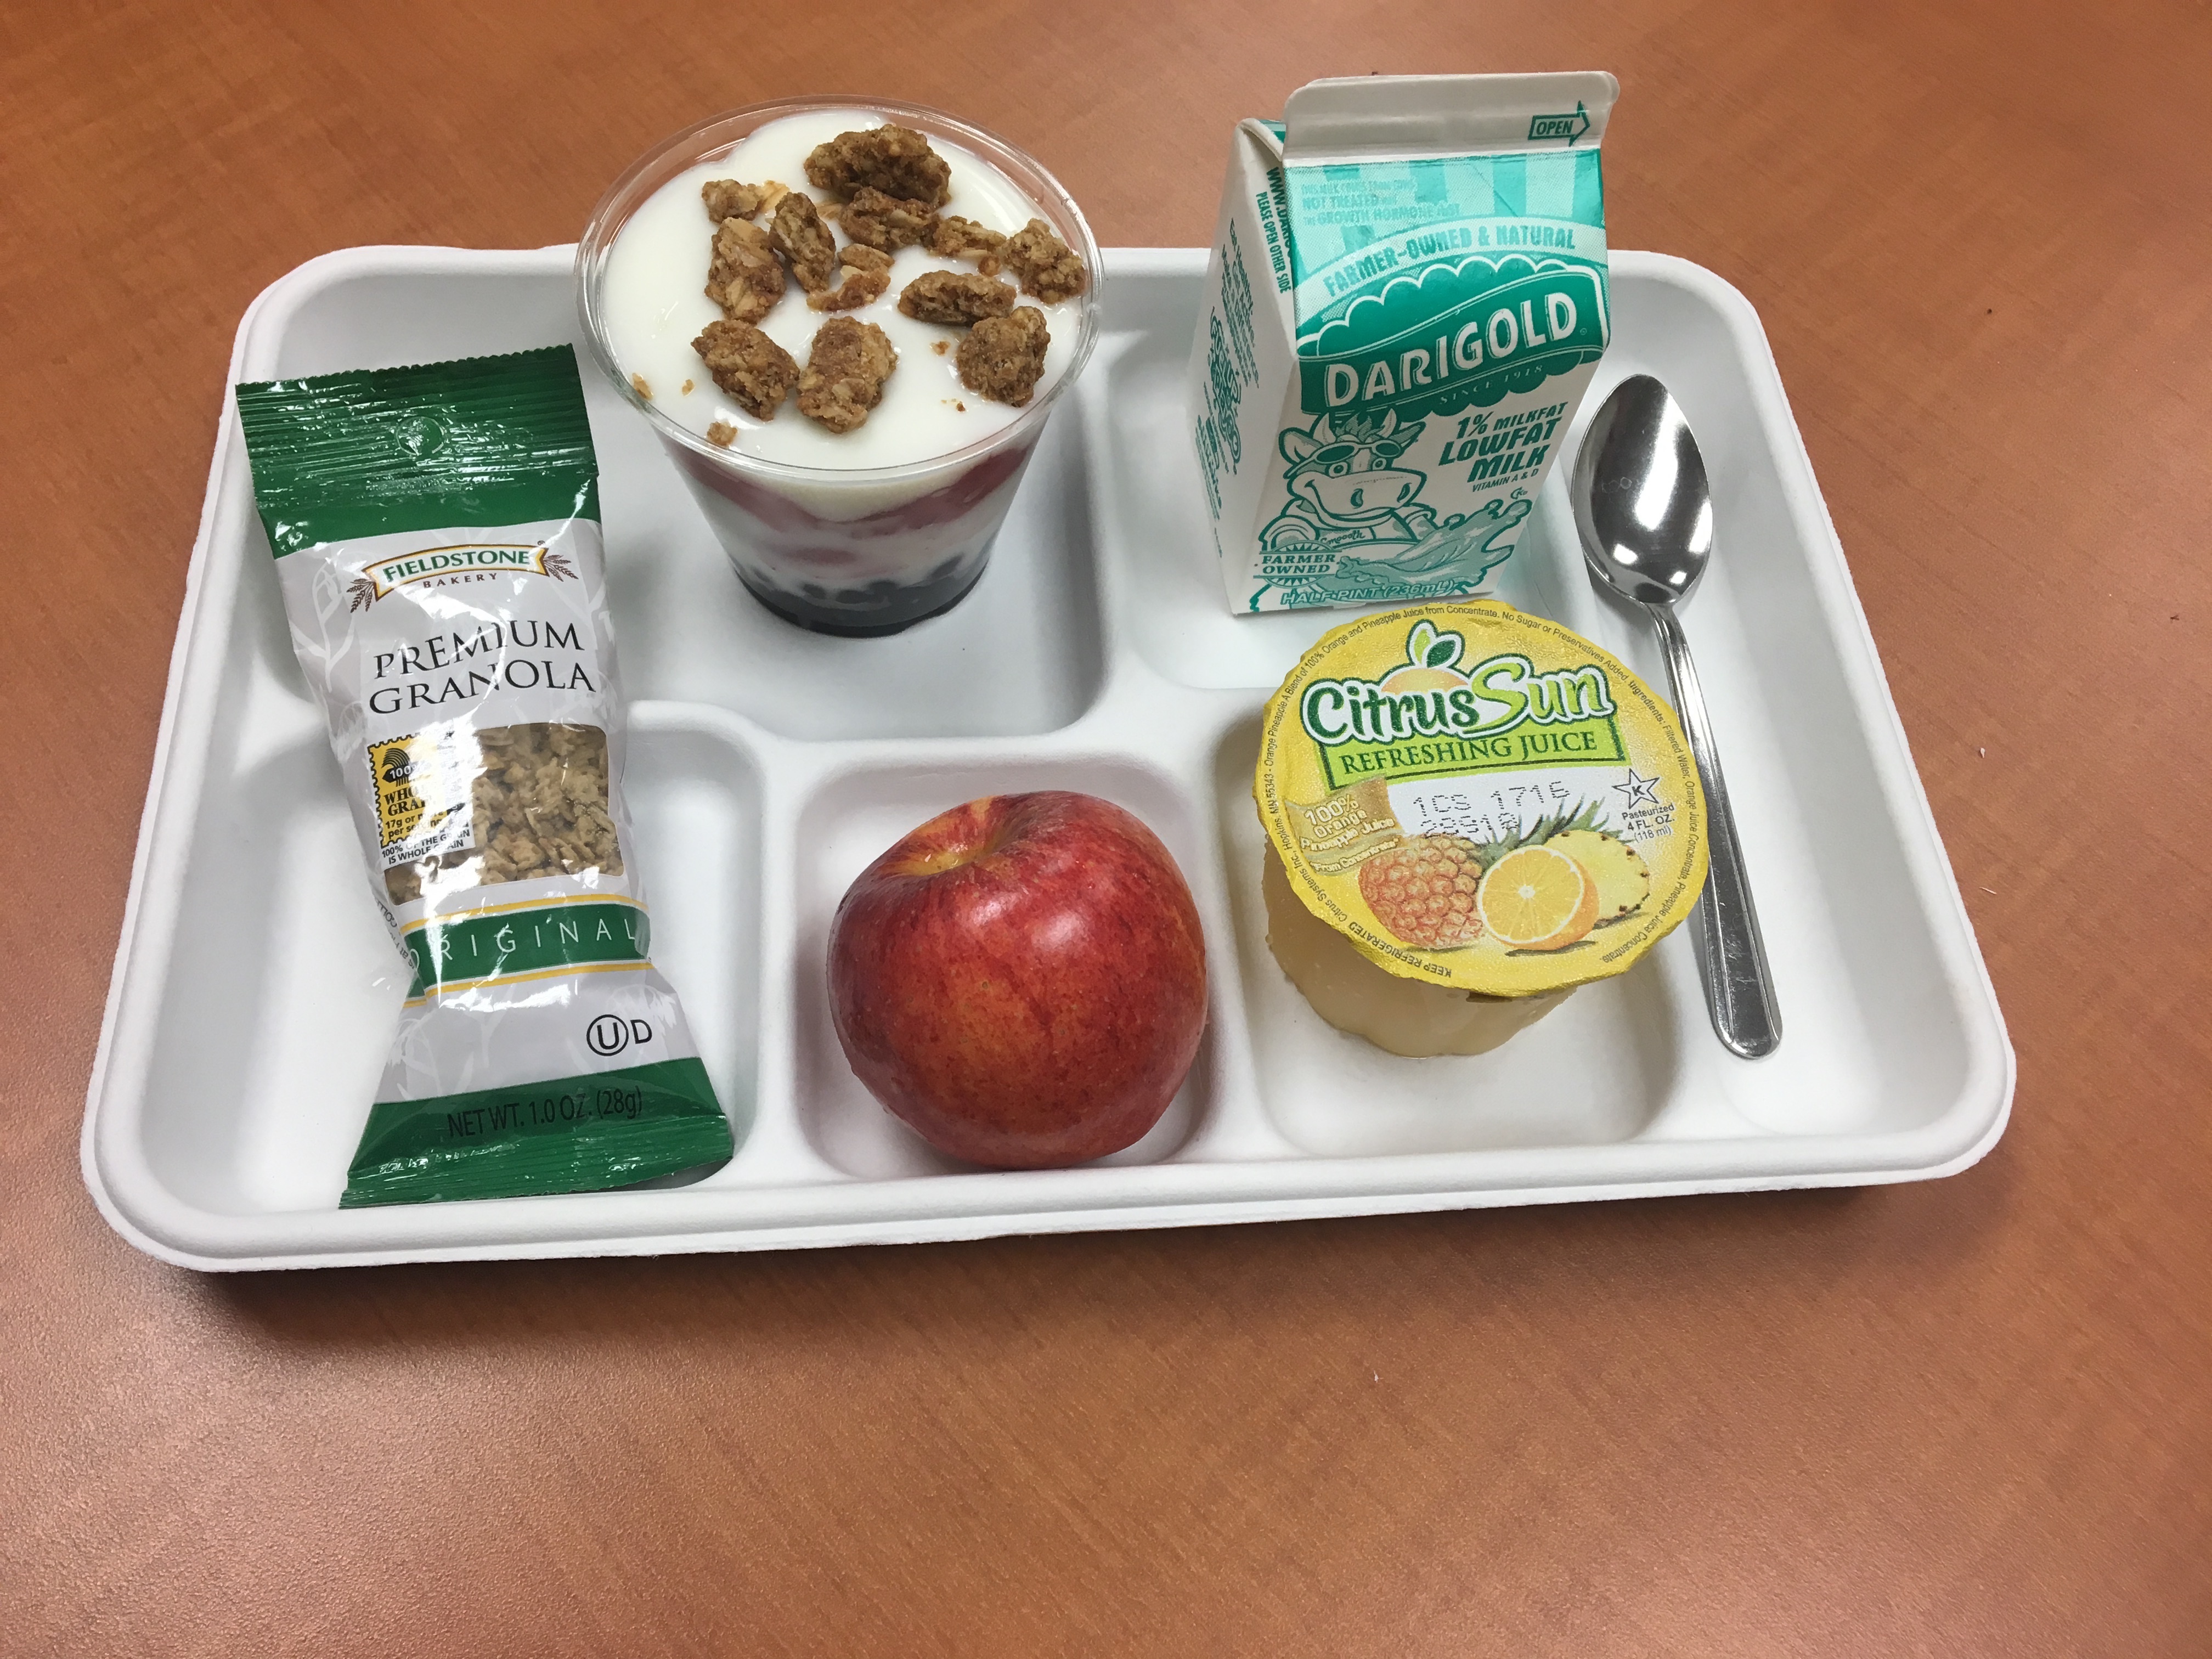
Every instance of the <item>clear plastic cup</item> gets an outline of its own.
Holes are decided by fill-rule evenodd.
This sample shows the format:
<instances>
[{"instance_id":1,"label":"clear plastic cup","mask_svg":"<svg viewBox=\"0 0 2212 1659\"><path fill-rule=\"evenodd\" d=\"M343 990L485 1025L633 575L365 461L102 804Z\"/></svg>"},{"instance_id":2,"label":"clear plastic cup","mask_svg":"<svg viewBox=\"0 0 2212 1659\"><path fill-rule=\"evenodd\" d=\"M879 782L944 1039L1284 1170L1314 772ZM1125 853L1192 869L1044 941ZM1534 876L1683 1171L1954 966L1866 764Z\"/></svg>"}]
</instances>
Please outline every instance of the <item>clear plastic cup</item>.
<instances>
[{"instance_id":1,"label":"clear plastic cup","mask_svg":"<svg viewBox=\"0 0 2212 1659\"><path fill-rule=\"evenodd\" d=\"M709 118L669 138L627 169L597 206L579 244L575 268L580 313L593 357L619 392L650 422L684 476L744 586L775 614L815 631L860 636L891 634L950 610L975 586L1052 406L1077 379L1096 343L1101 266L1096 241L1073 199L1040 163L998 137L931 109L878 100L809 96L750 106ZM1073 301L1077 333L1064 370L1006 425L981 441L930 459L892 466L834 470L773 461L716 445L672 418L636 391L614 353L606 331L603 292L607 258L629 216L672 177L715 157L768 122L790 114L846 108L951 141L994 165L1033 200L1055 232L1084 261L1091 280Z\"/></svg>"}]
</instances>

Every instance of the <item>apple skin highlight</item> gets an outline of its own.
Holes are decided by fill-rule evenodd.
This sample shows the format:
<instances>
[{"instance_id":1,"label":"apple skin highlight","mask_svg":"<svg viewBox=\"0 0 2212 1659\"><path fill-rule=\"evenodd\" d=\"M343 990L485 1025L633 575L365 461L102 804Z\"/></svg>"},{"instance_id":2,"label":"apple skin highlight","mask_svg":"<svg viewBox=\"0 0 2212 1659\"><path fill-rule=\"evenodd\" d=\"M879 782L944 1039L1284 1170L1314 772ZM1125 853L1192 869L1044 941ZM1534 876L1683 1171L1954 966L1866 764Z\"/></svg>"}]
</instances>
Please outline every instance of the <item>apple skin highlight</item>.
<instances>
[{"instance_id":1,"label":"apple skin highlight","mask_svg":"<svg viewBox=\"0 0 2212 1659\"><path fill-rule=\"evenodd\" d=\"M1088 795L1060 791L981 798L921 824L861 872L843 897L832 927L828 966L833 1024L850 1065L872 1096L941 1152L999 1169L1060 1167L1103 1157L1138 1141L1164 1114L1193 1062L1206 1018L1205 949L1197 909L1174 858L1143 822L1117 805Z\"/></svg>"}]
</instances>

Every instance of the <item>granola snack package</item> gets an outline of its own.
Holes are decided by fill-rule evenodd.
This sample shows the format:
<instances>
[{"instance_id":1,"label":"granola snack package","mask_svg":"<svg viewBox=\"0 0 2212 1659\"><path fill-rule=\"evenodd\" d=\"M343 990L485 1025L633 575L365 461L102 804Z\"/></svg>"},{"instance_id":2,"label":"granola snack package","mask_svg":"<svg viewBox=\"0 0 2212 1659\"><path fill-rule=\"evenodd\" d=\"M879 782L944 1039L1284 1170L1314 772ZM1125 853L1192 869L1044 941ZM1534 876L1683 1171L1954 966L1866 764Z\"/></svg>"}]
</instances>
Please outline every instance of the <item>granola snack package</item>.
<instances>
[{"instance_id":1,"label":"granola snack package","mask_svg":"<svg viewBox=\"0 0 2212 1659\"><path fill-rule=\"evenodd\" d=\"M649 922L620 787L625 738L606 602L596 463L573 349L564 346L516 355L239 386L237 404L298 660L323 711L376 901L412 975L398 1029L341 1202L347 1206L603 1189L728 1158L734 1145L675 994L649 959Z\"/></svg>"}]
</instances>

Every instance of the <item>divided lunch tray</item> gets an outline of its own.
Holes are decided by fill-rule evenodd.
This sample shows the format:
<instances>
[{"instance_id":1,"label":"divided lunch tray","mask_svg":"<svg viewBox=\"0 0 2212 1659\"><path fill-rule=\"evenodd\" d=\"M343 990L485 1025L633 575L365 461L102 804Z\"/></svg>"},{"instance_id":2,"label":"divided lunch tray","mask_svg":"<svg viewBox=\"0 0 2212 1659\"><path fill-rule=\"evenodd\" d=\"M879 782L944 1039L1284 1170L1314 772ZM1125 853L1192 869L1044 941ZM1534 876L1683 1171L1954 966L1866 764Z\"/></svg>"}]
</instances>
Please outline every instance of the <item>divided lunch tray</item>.
<instances>
[{"instance_id":1,"label":"divided lunch tray","mask_svg":"<svg viewBox=\"0 0 2212 1659\"><path fill-rule=\"evenodd\" d=\"M404 994L404 972L366 890L332 757L294 659L229 399L225 401L82 1136L83 1173L103 1215L141 1249L204 1270L915 1241L1909 1180L1964 1169L2002 1134L2014 1086L2011 1048L1756 313L1722 280L1680 259L1621 252L1612 259L1615 335L1583 415L1627 374L1657 374L1684 404L1716 489L1717 563L1685 616L1718 730L1786 1023L1776 1056L1737 1060L1711 1034L1686 929L1489 1056L1403 1060L1334 1030L1311 1013L1267 953L1251 783L1262 702L1308 645L1351 611L1231 616L1224 607L1182 408L1182 376L1203 288L1202 250L1116 250L1107 255L1101 347L1048 425L983 582L950 615L884 641L813 636L773 618L741 590L647 426L588 373L620 661L634 733L628 783L659 962L679 992L739 1144L732 1162L703 1178L614 1193L340 1211L337 1203ZM1158 830L1189 878L1208 934L1211 1022L1192 1076L1164 1121L1134 1148L1074 1170L985 1173L944 1160L872 1102L841 1059L823 990L827 929L842 890L870 859L921 818L977 794L1068 787L1116 799ZM508 351L575 337L568 248L509 252L397 247L339 252L295 270L255 301L239 331L232 382ZM1592 637L1663 689L1664 670L1650 627L1592 590L1576 549L1559 465L1498 592Z\"/></svg>"}]
</instances>

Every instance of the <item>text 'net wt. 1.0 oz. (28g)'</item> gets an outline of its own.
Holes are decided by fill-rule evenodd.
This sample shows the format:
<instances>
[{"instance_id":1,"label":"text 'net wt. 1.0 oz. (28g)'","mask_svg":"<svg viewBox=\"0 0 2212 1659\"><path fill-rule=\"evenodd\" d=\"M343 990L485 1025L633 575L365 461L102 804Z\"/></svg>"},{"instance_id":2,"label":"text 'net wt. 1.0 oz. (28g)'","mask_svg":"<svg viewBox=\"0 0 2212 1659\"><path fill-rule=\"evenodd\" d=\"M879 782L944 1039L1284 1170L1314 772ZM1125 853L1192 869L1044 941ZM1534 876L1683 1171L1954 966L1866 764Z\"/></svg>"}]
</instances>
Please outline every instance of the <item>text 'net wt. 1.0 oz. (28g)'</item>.
<instances>
[{"instance_id":1,"label":"text 'net wt. 1.0 oz. (28g)'","mask_svg":"<svg viewBox=\"0 0 2212 1659\"><path fill-rule=\"evenodd\" d=\"M727 1158L733 1142L674 993L650 962L648 921L620 786L625 738L607 610L594 453L573 351L565 346L504 356L240 386L238 407L297 657L323 712L378 904L412 975L398 1031L341 1203L348 1206L605 1188Z\"/></svg>"}]
</instances>

